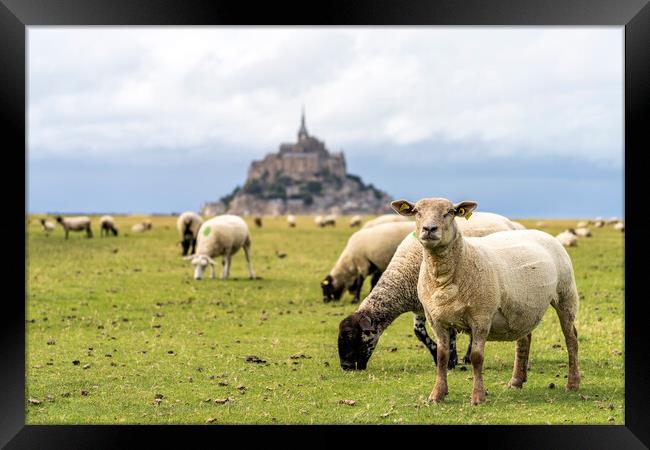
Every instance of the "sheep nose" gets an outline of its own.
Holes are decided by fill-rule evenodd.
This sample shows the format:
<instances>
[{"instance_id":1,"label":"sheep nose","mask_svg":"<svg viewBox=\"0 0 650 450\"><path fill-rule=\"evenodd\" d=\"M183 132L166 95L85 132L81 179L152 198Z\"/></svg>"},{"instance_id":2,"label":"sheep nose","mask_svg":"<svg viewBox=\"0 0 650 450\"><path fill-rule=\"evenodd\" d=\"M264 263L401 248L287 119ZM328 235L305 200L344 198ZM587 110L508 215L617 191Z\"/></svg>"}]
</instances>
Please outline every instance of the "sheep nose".
<instances>
[{"instance_id":1,"label":"sheep nose","mask_svg":"<svg viewBox=\"0 0 650 450\"><path fill-rule=\"evenodd\" d=\"M438 230L438 226L434 225L431 225L427 226L422 226L423 231L428 232L426 233L430 234L437 231Z\"/></svg>"}]
</instances>

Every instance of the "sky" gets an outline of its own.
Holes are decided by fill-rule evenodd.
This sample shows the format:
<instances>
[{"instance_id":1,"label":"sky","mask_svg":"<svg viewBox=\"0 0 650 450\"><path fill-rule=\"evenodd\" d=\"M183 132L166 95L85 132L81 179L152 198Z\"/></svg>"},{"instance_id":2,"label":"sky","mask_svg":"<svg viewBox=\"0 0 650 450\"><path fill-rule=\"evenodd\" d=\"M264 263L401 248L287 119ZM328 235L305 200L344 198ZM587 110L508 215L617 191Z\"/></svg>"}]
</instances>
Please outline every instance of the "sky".
<instances>
[{"instance_id":1,"label":"sky","mask_svg":"<svg viewBox=\"0 0 650 450\"><path fill-rule=\"evenodd\" d=\"M323 141L331 151L344 151L349 171L397 198L446 197L453 201L476 200L480 211L491 211L515 218L623 217L624 146L623 123L623 27L86 27L29 27L28 31L27 212L60 212L167 213L199 209L205 201L214 201L244 182L251 161L277 151L281 142L295 142L304 105L308 132Z\"/></svg>"}]
</instances>

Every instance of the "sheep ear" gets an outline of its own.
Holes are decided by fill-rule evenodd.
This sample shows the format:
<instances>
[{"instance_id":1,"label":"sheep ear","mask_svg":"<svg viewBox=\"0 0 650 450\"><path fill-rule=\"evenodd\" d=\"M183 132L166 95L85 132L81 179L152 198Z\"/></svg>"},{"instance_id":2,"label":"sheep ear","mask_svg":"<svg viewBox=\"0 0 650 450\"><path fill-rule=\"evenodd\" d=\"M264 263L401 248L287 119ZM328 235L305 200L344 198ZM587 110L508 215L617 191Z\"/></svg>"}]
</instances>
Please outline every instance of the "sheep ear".
<instances>
[{"instance_id":1,"label":"sheep ear","mask_svg":"<svg viewBox=\"0 0 650 450\"><path fill-rule=\"evenodd\" d=\"M415 214L415 205L407 200L396 200L391 202L391 206L394 211L401 215L406 216L411 216Z\"/></svg>"},{"instance_id":2,"label":"sheep ear","mask_svg":"<svg viewBox=\"0 0 650 450\"><path fill-rule=\"evenodd\" d=\"M364 314L361 314L360 317L359 322L360 328L364 331L369 331L373 330L372 323L370 318Z\"/></svg>"},{"instance_id":3,"label":"sheep ear","mask_svg":"<svg viewBox=\"0 0 650 450\"><path fill-rule=\"evenodd\" d=\"M468 221L472 213L478 206L477 202L471 201L464 201L454 205L455 213L456 217L465 217Z\"/></svg>"}]
</instances>

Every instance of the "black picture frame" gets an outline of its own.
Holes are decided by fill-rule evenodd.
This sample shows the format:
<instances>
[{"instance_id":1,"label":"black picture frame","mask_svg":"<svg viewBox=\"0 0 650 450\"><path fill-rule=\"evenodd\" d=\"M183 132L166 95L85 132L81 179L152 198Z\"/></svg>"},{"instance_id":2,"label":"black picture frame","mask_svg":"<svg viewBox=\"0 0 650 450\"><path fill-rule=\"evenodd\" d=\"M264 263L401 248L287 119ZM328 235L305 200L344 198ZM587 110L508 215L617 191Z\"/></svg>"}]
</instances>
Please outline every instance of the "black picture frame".
<instances>
[{"instance_id":1,"label":"black picture frame","mask_svg":"<svg viewBox=\"0 0 650 450\"><path fill-rule=\"evenodd\" d=\"M644 119L650 115L650 0L527 0L458 1L404 0L328 0L316 3L294 3L206 0L0 0L0 107L5 177L1 176L5 207L12 219L22 210L27 211L26 74L26 27L34 25L483 25L604 25L625 27L625 203L633 206L626 217L625 276L625 425L599 426L384 426L380 427L294 426L289 430L282 426L25 426L25 313L27 248L19 249L10 220L2 221L2 235L9 249L5 254L4 274L11 287L3 297L0 354L0 445L12 448L132 448L143 437L146 447L168 446L176 440L191 443L203 438L213 446L228 442L229 438L284 441L288 445L311 445L315 441L339 444L353 438L352 445L376 445L389 436L403 441L403 445L441 445L450 437L454 446L470 443L491 448L528 448L578 449L647 448L650 444L649 391L644 379L648 372L647 343L643 282L640 275L646 252L640 235L644 213L637 189L642 186L644 165L638 163L643 151L650 150ZM18 196L12 168L23 166L23 202ZM25 249L25 264L21 269L12 255ZM603 358L607 357L610 349L603 349Z\"/></svg>"}]
</instances>

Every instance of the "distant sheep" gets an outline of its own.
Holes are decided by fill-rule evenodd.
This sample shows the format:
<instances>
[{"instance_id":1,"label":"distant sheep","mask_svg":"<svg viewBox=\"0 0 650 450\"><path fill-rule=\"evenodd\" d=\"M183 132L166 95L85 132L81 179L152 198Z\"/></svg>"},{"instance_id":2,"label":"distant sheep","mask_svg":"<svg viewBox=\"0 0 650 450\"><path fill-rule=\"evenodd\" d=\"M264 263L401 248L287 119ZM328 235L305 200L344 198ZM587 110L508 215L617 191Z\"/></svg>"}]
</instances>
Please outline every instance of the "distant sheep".
<instances>
[{"instance_id":1,"label":"distant sheep","mask_svg":"<svg viewBox=\"0 0 650 450\"><path fill-rule=\"evenodd\" d=\"M555 309L564 335L568 356L567 390L578 390L580 382L577 333L574 322L580 304L571 258L561 244L549 234L538 230L522 230L504 231L478 238L464 237L458 228L453 217L469 217L477 206L477 202L465 201L455 204L444 198L426 198L414 203L403 200L394 201L391 205L398 213L416 217L415 231L417 240L423 248L423 256L417 284L418 295L436 338L437 346L437 367L435 384L428 401L441 402L448 393L447 368L449 353L449 335L452 328L472 333L471 361L473 368L473 388L470 401L474 405L485 402L486 394L483 378L484 349L486 341L516 341L516 355L509 387L521 388L527 377L527 370L532 331L539 325L549 305Z\"/></svg>"},{"instance_id":2,"label":"distant sheep","mask_svg":"<svg viewBox=\"0 0 650 450\"><path fill-rule=\"evenodd\" d=\"M314 219L314 223L319 227L323 227L323 216L321 215L316 215Z\"/></svg>"},{"instance_id":3,"label":"distant sheep","mask_svg":"<svg viewBox=\"0 0 650 450\"><path fill-rule=\"evenodd\" d=\"M49 221L47 221L43 217L40 221L42 225L43 229L44 232L49 235L50 232L54 231L56 227L54 223Z\"/></svg>"},{"instance_id":4,"label":"distant sheep","mask_svg":"<svg viewBox=\"0 0 650 450\"><path fill-rule=\"evenodd\" d=\"M176 227L181 239L182 255L185 256L189 253L190 245L192 255L195 251L198 231L204 220L197 214L191 211L187 211L180 214L176 222Z\"/></svg>"},{"instance_id":5,"label":"distant sheep","mask_svg":"<svg viewBox=\"0 0 650 450\"><path fill-rule=\"evenodd\" d=\"M69 231L86 231L86 238L92 238L93 236L91 228L91 222L90 218L86 216L70 217L63 218L62 216L57 216L56 220L63 228L65 232L65 239L68 240Z\"/></svg>"},{"instance_id":6,"label":"distant sheep","mask_svg":"<svg viewBox=\"0 0 650 450\"><path fill-rule=\"evenodd\" d=\"M352 227L356 227L361 226L362 222L362 217L359 215L354 215L350 220L349 224L351 228Z\"/></svg>"},{"instance_id":7,"label":"distant sheep","mask_svg":"<svg viewBox=\"0 0 650 450\"><path fill-rule=\"evenodd\" d=\"M618 231L624 232L625 230L625 226L623 222L616 222L613 226L614 229Z\"/></svg>"},{"instance_id":8,"label":"distant sheep","mask_svg":"<svg viewBox=\"0 0 650 450\"><path fill-rule=\"evenodd\" d=\"M405 217L395 214L386 214L380 216L365 223L362 227L362 229L370 228L380 224L392 222L397 222L412 221Z\"/></svg>"},{"instance_id":9,"label":"distant sheep","mask_svg":"<svg viewBox=\"0 0 650 450\"><path fill-rule=\"evenodd\" d=\"M262 227L262 218L261 216L257 216L255 217L254 218L254 223L258 229Z\"/></svg>"},{"instance_id":10,"label":"distant sheep","mask_svg":"<svg viewBox=\"0 0 650 450\"><path fill-rule=\"evenodd\" d=\"M293 228L296 227L296 217L293 215L288 215L287 218L287 222L289 227Z\"/></svg>"},{"instance_id":11,"label":"distant sheep","mask_svg":"<svg viewBox=\"0 0 650 450\"><path fill-rule=\"evenodd\" d=\"M536 227L541 228L546 226L546 222L542 221L538 221L537 223L536 221Z\"/></svg>"},{"instance_id":12,"label":"distant sheep","mask_svg":"<svg viewBox=\"0 0 650 450\"><path fill-rule=\"evenodd\" d=\"M137 233L142 233L148 231L152 229L152 224L150 220L145 220L132 226L131 231Z\"/></svg>"},{"instance_id":13,"label":"distant sheep","mask_svg":"<svg viewBox=\"0 0 650 450\"><path fill-rule=\"evenodd\" d=\"M580 237L591 237L592 235L591 231L587 228L586 227L582 227L580 228L576 228L574 231L575 235L579 236Z\"/></svg>"},{"instance_id":14,"label":"distant sheep","mask_svg":"<svg viewBox=\"0 0 650 450\"><path fill-rule=\"evenodd\" d=\"M328 226L332 226L333 228L336 224L336 216L331 214L329 215L328 215L323 218L322 225L323 227Z\"/></svg>"},{"instance_id":15,"label":"distant sheep","mask_svg":"<svg viewBox=\"0 0 650 450\"><path fill-rule=\"evenodd\" d=\"M566 247L574 247L578 245L578 238L576 234L574 229L568 229L555 236L557 240L559 240L562 245Z\"/></svg>"},{"instance_id":16,"label":"distant sheep","mask_svg":"<svg viewBox=\"0 0 650 450\"><path fill-rule=\"evenodd\" d=\"M201 225L198 232L196 253L183 258L190 261L194 268L194 279L200 280L207 265L211 265L211 277L215 279L215 262L212 258L219 256L223 256L222 279L227 279L229 275L232 255L238 252L240 248L243 248L248 266L249 278L254 279L254 274L250 254L251 240L249 229L246 223L241 217L233 215L221 215L208 220Z\"/></svg>"},{"instance_id":17,"label":"distant sheep","mask_svg":"<svg viewBox=\"0 0 650 450\"><path fill-rule=\"evenodd\" d=\"M588 221L581 221L577 223L576 228L584 228L588 227L589 224Z\"/></svg>"},{"instance_id":18,"label":"distant sheep","mask_svg":"<svg viewBox=\"0 0 650 450\"><path fill-rule=\"evenodd\" d=\"M109 236L109 232L113 234L113 236L118 236L118 231L115 225L114 217L107 215L105 215L100 217L100 236Z\"/></svg>"}]
</instances>

